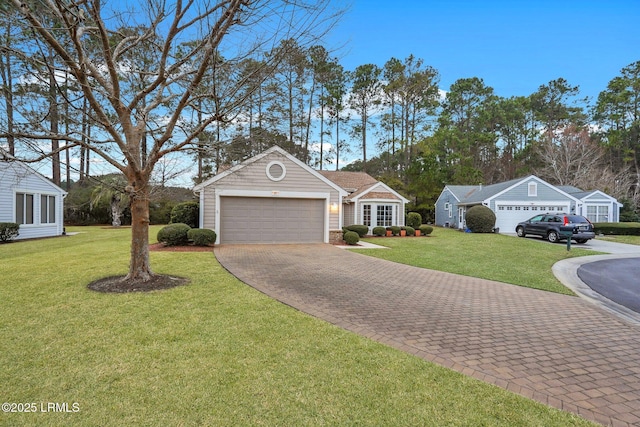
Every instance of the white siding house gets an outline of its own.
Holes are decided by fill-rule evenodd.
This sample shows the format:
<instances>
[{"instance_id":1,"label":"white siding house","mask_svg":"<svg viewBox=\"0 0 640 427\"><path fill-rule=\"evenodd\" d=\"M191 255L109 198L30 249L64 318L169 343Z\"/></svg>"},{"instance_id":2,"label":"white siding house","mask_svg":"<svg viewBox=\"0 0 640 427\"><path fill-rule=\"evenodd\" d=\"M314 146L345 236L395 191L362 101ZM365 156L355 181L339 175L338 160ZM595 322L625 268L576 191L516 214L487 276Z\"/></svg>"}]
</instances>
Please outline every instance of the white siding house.
<instances>
[{"instance_id":1,"label":"white siding house","mask_svg":"<svg viewBox=\"0 0 640 427\"><path fill-rule=\"evenodd\" d=\"M58 236L64 234L63 203L67 193L48 179L24 163L10 159L2 159L0 163L0 222L20 223L18 239L36 238Z\"/></svg>"}]
</instances>

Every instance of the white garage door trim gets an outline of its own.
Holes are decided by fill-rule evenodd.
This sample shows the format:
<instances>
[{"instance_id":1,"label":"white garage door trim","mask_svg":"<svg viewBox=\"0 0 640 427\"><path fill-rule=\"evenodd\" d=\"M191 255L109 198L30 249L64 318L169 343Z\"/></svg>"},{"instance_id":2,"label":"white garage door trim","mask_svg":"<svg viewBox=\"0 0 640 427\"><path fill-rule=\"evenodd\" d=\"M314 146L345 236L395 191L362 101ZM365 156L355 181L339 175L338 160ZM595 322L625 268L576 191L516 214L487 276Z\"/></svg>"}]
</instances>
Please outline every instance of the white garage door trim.
<instances>
[{"instance_id":1,"label":"white garage door trim","mask_svg":"<svg viewBox=\"0 0 640 427\"><path fill-rule=\"evenodd\" d=\"M330 193L316 192L275 191L245 190L239 190L228 189L216 191L216 200L215 223L215 230L221 230L217 235L216 244L220 244L222 230L221 229L221 197L257 197L272 198L277 197L287 199L320 199L324 200L324 224L323 237L324 243L329 243L329 213Z\"/></svg>"},{"instance_id":2,"label":"white garage door trim","mask_svg":"<svg viewBox=\"0 0 640 427\"><path fill-rule=\"evenodd\" d=\"M570 202L549 201L529 202L523 202L511 201L507 202L496 203L496 228L499 228L501 233L515 233L515 228L518 223L526 220L538 214L561 212L569 212L570 208Z\"/></svg>"}]
</instances>

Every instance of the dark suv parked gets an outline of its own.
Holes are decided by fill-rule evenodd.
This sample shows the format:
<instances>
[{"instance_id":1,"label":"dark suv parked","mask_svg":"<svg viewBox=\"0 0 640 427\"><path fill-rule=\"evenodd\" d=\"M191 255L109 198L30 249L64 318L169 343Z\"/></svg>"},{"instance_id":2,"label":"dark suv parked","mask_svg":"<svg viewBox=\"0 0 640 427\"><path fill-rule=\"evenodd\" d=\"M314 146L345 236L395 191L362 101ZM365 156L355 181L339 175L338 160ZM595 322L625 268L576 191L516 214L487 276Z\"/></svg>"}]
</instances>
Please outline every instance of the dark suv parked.
<instances>
[{"instance_id":1,"label":"dark suv parked","mask_svg":"<svg viewBox=\"0 0 640 427\"><path fill-rule=\"evenodd\" d=\"M578 215L573 215L561 213L551 214L547 213L534 216L528 220L518 224L516 228L516 232L519 237L525 237L527 234L540 236L553 243L568 239L567 236L571 232L571 239L581 244L595 237L594 229L592 223L585 217Z\"/></svg>"}]
</instances>

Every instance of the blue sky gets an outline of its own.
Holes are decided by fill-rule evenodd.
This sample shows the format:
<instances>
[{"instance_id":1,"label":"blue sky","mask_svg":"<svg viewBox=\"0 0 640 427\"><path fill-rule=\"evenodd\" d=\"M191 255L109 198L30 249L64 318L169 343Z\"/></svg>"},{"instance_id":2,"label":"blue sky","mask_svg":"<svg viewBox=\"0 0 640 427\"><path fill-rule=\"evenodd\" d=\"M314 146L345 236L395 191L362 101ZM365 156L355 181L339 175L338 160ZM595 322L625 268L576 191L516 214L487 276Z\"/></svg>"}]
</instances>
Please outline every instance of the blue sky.
<instances>
[{"instance_id":1,"label":"blue sky","mask_svg":"<svg viewBox=\"0 0 640 427\"><path fill-rule=\"evenodd\" d=\"M446 90L459 78L479 77L500 96L505 97L530 95L542 85L561 77L567 80L569 84L580 87L581 95L595 99L613 77L617 76L622 68L640 59L640 0L488 0L484 1L462 0L351 0L351 8L327 39L327 48L343 47L334 52L348 71L368 62L381 66L392 56L402 60L412 54L440 72L440 89Z\"/></svg>"}]
</instances>

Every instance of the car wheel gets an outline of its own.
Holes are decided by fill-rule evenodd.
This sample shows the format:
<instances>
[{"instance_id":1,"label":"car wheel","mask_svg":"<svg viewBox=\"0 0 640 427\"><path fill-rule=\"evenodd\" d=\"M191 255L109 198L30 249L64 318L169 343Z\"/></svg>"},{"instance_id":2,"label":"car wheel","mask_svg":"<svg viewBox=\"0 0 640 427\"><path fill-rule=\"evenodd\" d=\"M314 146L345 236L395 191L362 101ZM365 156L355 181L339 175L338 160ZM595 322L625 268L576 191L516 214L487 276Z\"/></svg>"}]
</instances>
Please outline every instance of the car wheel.
<instances>
[{"instance_id":1,"label":"car wheel","mask_svg":"<svg viewBox=\"0 0 640 427\"><path fill-rule=\"evenodd\" d=\"M516 232L518 237L525 237L526 235L524 229L524 227L520 226L521 227L517 227Z\"/></svg>"},{"instance_id":2,"label":"car wheel","mask_svg":"<svg viewBox=\"0 0 640 427\"><path fill-rule=\"evenodd\" d=\"M586 243L588 239L576 239L576 241L578 244L582 244Z\"/></svg>"},{"instance_id":3,"label":"car wheel","mask_svg":"<svg viewBox=\"0 0 640 427\"><path fill-rule=\"evenodd\" d=\"M547 234L547 238L549 242L554 243L558 242L559 240L559 236L557 232L552 230Z\"/></svg>"}]
</instances>

